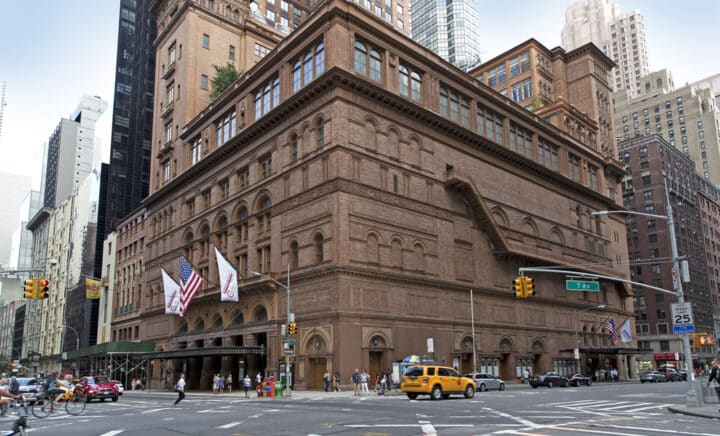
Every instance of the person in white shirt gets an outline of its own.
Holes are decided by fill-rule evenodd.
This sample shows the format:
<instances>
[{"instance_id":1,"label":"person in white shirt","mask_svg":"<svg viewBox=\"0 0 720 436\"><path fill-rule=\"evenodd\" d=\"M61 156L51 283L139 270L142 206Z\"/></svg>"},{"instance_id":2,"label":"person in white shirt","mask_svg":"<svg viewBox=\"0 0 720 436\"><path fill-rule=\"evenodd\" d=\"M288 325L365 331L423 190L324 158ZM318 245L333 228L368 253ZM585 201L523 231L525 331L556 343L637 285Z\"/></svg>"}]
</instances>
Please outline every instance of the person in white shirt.
<instances>
[{"instance_id":1,"label":"person in white shirt","mask_svg":"<svg viewBox=\"0 0 720 436\"><path fill-rule=\"evenodd\" d=\"M179 379L176 384L175 389L178 394L178 397L174 404L175 405L177 405L181 400L185 398L184 390L185 386L184 374L180 373Z\"/></svg>"}]
</instances>

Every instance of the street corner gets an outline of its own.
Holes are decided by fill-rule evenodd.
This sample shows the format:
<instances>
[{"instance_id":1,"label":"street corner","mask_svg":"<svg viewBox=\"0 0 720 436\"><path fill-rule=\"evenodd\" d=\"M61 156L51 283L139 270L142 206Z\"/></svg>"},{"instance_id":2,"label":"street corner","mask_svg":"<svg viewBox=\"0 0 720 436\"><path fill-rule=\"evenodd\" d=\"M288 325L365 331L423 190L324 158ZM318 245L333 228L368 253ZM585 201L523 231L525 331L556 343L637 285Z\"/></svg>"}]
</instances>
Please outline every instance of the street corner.
<instances>
[{"instance_id":1,"label":"street corner","mask_svg":"<svg viewBox=\"0 0 720 436\"><path fill-rule=\"evenodd\" d=\"M698 407L691 407L682 405L678 405L670 406L667 408L671 413L680 414L691 416L701 417L711 419L720 419L720 404L715 404L713 405L706 405Z\"/></svg>"}]
</instances>

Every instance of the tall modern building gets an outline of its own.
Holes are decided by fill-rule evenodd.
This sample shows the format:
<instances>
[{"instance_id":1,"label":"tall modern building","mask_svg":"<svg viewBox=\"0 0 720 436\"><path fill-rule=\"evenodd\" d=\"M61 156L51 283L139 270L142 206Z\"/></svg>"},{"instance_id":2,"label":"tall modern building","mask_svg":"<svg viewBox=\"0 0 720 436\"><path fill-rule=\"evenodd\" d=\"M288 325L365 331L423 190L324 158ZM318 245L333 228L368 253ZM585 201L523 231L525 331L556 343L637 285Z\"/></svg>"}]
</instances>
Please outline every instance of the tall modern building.
<instances>
[{"instance_id":1,"label":"tall modern building","mask_svg":"<svg viewBox=\"0 0 720 436\"><path fill-rule=\"evenodd\" d=\"M640 79L649 72L646 41L643 18L638 10L623 13L618 5L611 0L583 0L570 5L565 11L565 25L561 33L563 47L569 51L591 42L596 45L617 64L613 74L612 84L615 91L626 89L633 96L640 91Z\"/></svg>"},{"instance_id":2,"label":"tall modern building","mask_svg":"<svg viewBox=\"0 0 720 436\"><path fill-rule=\"evenodd\" d=\"M155 17L149 9L147 0L139 0L135 2L122 1L120 8L112 130L110 161L106 198L105 227L110 232L119 220L139 205L143 198L147 196L150 176L150 161L154 88L155 54L154 42L156 35Z\"/></svg>"},{"instance_id":3,"label":"tall modern building","mask_svg":"<svg viewBox=\"0 0 720 436\"><path fill-rule=\"evenodd\" d=\"M11 260L12 242L13 234L16 230L20 216L20 208L27 194L30 190L32 185L32 181L31 177L18 175L5 172L0 172L0 203L3 207L0 210L0 265L4 266L8 266Z\"/></svg>"},{"instance_id":4,"label":"tall modern building","mask_svg":"<svg viewBox=\"0 0 720 436\"><path fill-rule=\"evenodd\" d=\"M417 42L426 47L447 61L463 69L468 69L480 63L479 23L479 6L477 1L459 0L438 1L434 0L419 0L412 3L410 10L412 25L412 38Z\"/></svg>"},{"instance_id":5,"label":"tall modern building","mask_svg":"<svg viewBox=\"0 0 720 436\"><path fill-rule=\"evenodd\" d=\"M76 109L69 118L62 118L55 130L50 137L45 149L43 176L41 180L41 195L43 199L43 207L55 208L71 195L92 171L95 154L94 144L95 138L95 125L97 121L107 108L107 102L96 96L85 95Z\"/></svg>"},{"instance_id":6,"label":"tall modern building","mask_svg":"<svg viewBox=\"0 0 720 436\"><path fill-rule=\"evenodd\" d=\"M642 90L633 97L626 89L614 94L615 108L615 136L626 140L642 136L659 135L695 162L695 171L716 186L720 186L720 119L712 91L707 88L698 88L688 85L675 89L671 74L666 69L651 73L641 80Z\"/></svg>"},{"instance_id":7,"label":"tall modern building","mask_svg":"<svg viewBox=\"0 0 720 436\"><path fill-rule=\"evenodd\" d=\"M19 222L12 236L12 246L10 256L10 267L21 269L28 269L33 267L33 258L32 254L33 246L33 239L32 232L26 228L29 221L40 210L41 202L39 191L31 190L26 195L20 206L20 211Z\"/></svg>"}]
</instances>

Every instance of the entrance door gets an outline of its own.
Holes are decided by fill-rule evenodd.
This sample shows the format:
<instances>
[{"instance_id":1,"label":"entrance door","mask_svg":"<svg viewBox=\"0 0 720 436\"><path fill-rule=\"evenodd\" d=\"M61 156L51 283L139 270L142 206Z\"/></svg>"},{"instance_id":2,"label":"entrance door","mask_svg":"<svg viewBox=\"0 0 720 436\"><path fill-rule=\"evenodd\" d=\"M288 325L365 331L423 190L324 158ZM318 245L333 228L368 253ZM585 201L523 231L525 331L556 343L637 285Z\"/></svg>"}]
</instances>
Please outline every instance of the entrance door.
<instances>
[{"instance_id":1,"label":"entrance door","mask_svg":"<svg viewBox=\"0 0 720 436\"><path fill-rule=\"evenodd\" d=\"M510 366L511 362L510 355L509 353L503 353L500 362L500 378L504 380L515 380L516 377L513 370L515 369Z\"/></svg>"},{"instance_id":2,"label":"entrance door","mask_svg":"<svg viewBox=\"0 0 720 436\"><path fill-rule=\"evenodd\" d=\"M458 369L461 375L466 374L472 373L473 371L473 355L471 354L464 354L462 355L462 359L460 362L460 366Z\"/></svg>"},{"instance_id":3,"label":"entrance door","mask_svg":"<svg viewBox=\"0 0 720 436\"><path fill-rule=\"evenodd\" d=\"M311 358L310 361L310 372L309 389L324 389L324 383L323 376L327 370L326 358Z\"/></svg>"},{"instance_id":4,"label":"entrance door","mask_svg":"<svg viewBox=\"0 0 720 436\"><path fill-rule=\"evenodd\" d=\"M382 367L382 356L383 352L371 351L369 354L369 366L368 371L370 375L370 381L369 385L373 387L377 374L384 370Z\"/></svg>"}]
</instances>

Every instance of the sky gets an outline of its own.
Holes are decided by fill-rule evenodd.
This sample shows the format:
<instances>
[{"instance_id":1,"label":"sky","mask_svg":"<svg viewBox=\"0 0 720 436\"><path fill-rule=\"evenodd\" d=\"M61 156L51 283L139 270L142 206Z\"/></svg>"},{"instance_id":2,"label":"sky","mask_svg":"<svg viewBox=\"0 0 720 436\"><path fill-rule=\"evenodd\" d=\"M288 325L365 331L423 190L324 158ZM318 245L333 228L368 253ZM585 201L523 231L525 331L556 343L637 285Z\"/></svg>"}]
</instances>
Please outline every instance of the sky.
<instances>
[{"instance_id":1,"label":"sky","mask_svg":"<svg viewBox=\"0 0 720 436\"><path fill-rule=\"evenodd\" d=\"M108 109L101 117L96 127L104 163L109 160L113 93L119 7L120 0L40 0L28 1L0 0L0 87L6 82L6 99L0 143L0 171L32 176L34 188L39 189L43 147L62 117L68 117L77 106L83 94L99 96L108 102ZM671 69L676 87L720 73L720 61L716 21L720 15L720 2L716 0L616 0L623 12L638 9L644 15L650 70ZM479 36L483 59L487 60L532 37L549 48L560 46L565 9L573 0L514 0L507 2L479 0L480 23Z\"/></svg>"}]
</instances>

